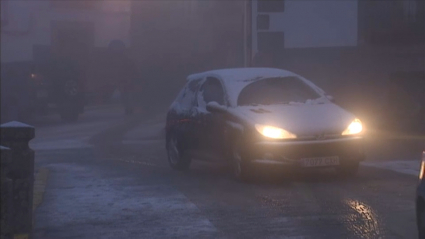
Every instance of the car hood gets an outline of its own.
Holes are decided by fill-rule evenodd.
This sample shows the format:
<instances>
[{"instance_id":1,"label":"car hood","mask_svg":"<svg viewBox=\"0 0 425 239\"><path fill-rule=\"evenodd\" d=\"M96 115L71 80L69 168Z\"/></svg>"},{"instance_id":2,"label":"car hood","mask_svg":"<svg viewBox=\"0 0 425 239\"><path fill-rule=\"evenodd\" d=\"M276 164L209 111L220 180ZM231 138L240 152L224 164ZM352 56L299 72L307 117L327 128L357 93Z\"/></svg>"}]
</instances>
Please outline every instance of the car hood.
<instances>
[{"instance_id":1,"label":"car hood","mask_svg":"<svg viewBox=\"0 0 425 239\"><path fill-rule=\"evenodd\" d=\"M325 134L341 134L355 118L354 115L334 104L330 103L326 103L324 104L294 104L259 106L248 106L236 107L235 110L239 116L254 124L268 125L282 128L290 132L299 136L311 136Z\"/></svg>"}]
</instances>

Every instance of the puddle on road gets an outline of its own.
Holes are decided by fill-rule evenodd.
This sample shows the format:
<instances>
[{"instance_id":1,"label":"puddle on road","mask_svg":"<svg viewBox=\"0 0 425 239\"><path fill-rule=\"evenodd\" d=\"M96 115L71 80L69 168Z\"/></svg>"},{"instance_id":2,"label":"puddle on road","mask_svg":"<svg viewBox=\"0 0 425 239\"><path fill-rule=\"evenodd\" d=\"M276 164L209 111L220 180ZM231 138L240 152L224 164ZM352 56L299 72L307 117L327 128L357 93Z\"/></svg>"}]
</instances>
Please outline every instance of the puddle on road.
<instances>
[{"instance_id":1,"label":"puddle on road","mask_svg":"<svg viewBox=\"0 0 425 239\"><path fill-rule=\"evenodd\" d=\"M367 239L371 238L382 238L382 231L381 233L378 217L376 213L372 209L370 206L360 201L351 199L348 199L343 202L356 212L352 214L346 216L347 228L350 231L358 238L363 238Z\"/></svg>"},{"instance_id":2,"label":"puddle on road","mask_svg":"<svg viewBox=\"0 0 425 239\"><path fill-rule=\"evenodd\" d=\"M338 235L345 235L339 238L354 238L373 239L386 237L387 233L383 228L386 227L376 212L367 204L361 201L353 199L346 199L342 198L336 202L331 202L325 199L326 202L305 199L305 201L299 199L296 207L290 198L280 198L278 199L267 196L263 196L259 198L260 204L273 209L274 223L291 223L295 225L303 225L303 233L315 235L319 231L322 233L329 233L333 236ZM303 209L299 208L301 203ZM329 231L333 231L331 234Z\"/></svg>"}]
</instances>

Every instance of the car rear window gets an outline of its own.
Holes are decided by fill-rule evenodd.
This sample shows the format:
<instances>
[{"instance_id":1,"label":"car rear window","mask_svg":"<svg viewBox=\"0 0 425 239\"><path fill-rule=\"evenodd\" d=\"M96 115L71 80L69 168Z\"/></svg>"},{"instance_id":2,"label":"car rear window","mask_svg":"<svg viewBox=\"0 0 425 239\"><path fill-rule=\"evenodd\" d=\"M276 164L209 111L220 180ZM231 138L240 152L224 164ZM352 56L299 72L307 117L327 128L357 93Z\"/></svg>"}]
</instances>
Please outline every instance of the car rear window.
<instances>
[{"instance_id":1,"label":"car rear window","mask_svg":"<svg viewBox=\"0 0 425 239\"><path fill-rule=\"evenodd\" d=\"M267 78L257 81L246 86L241 92L238 98L238 106L251 105L259 105L282 104L287 104L293 102L306 102L307 100L311 100L316 99L321 97L318 93L300 79L297 77L290 76L292 77L287 77Z\"/></svg>"}]
</instances>

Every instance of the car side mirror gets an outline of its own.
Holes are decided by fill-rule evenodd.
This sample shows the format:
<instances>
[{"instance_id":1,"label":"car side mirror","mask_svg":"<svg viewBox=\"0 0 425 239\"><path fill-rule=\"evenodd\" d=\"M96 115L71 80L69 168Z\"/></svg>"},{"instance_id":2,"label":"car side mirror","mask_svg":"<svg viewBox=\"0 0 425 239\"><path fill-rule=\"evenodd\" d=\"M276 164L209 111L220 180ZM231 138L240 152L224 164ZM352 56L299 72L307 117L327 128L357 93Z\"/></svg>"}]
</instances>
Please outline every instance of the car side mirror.
<instances>
[{"instance_id":1,"label":"car side mirror","mask_svg":"<svg viewBox=\"0 0 425 239\"><path fill-rule=\"evenodd\" d=\"M215 113L213 112L218 113L222 113L226 111L226 107L221 105L214 101L210 102L206 105L206 109L208 112Z\"/></svg>"}]
</instances>

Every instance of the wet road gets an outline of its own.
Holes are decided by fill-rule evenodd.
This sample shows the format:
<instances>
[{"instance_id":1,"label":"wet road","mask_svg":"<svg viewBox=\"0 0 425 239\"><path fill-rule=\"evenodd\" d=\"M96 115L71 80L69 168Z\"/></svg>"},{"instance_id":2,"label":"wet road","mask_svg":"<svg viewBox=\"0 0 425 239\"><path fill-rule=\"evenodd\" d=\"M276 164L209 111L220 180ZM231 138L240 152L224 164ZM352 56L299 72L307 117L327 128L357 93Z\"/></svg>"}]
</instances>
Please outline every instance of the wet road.
<instances>
[{"instance_id":1,"label":"wet road","mask_svg":"<svg viewBox=\"0 0 425 239\"><path fill-rule=\"evenodd\" d=\"M92 147L56 148L36 150L36 168L48 168L50 172L43 201L36 211L35 238L417 238L414 211L414 196L417 180L415 176L372 167L361 166L358 177L347 180L339 180L330 172L321 172L310 174L303 174L263 168L254 183L245 184L234 181L227 166L195 162L189 171L184 173L172 171L167 165L161 128L161 116L135 128L130 119L110 121L107 128L87 130L78 139L94 138ZM369 160L385 161L378 154ZM37 139L48 145L48 140Z\"/></svg>"}]
</instances>

